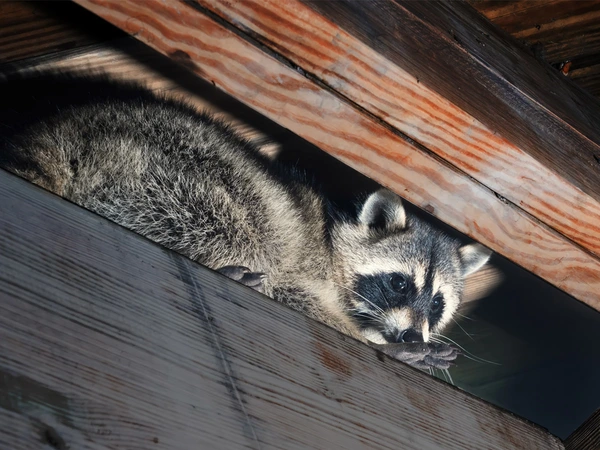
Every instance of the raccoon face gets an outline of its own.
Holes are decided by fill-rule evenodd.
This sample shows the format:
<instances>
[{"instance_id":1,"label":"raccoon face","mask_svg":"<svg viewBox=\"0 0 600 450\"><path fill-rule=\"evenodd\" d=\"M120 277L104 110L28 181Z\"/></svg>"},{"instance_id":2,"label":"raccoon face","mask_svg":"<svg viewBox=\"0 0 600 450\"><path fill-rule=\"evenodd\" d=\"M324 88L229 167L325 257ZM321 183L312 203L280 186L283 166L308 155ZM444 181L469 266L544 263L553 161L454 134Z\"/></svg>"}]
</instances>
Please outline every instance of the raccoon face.
<instances>
[{"instance_id":1,"label":"raccoon face","mask_svg":"<svg viewBox=\"0 0 600 450\"><path fill-rule=\"evenodd\" d=\"M375 343L428 341L431 333L440 331L451 319L459 305L465 276L477 270L487 262L491 252L479 244L463 245L417 218L406 215L401 199L390 191L380 190L369 197L363 206L356 223L346 223L334 236L342 251L348 285L346 301L349 313L357 322L366 338Z\"/></svg>"}]
</instances>

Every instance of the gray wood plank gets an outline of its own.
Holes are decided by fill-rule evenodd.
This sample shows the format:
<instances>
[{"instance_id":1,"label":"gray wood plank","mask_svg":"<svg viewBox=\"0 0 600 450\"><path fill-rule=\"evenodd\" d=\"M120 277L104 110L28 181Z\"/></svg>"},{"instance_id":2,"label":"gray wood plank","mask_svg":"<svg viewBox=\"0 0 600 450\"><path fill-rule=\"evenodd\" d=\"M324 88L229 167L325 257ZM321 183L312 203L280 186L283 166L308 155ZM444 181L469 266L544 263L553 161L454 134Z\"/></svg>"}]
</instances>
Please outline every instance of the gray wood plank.
<instances>
[{"instance_id":1,"label":"gray wood plank","mask_svg":"<svg viewBox=\"0 0 600 450\"><path fill-rule=\"evenodd\" d=\"M562 449L562 444L547 432L410 367L377 354L371 349L120 227L6 173L0 171L0 423L0 448L127 449L247 448L518 449Z\"/></svg>"},{"instance_id":2,"label":"gray wood plank","mask_svg":"<svg viewBox=\"0 0 600 450\"><path fill-rule=\"evenodd\" d=\"M592 450L600 448L600 408L593 415L565 440L565 448L568 450Z\"/></svg>"}]
</instances>

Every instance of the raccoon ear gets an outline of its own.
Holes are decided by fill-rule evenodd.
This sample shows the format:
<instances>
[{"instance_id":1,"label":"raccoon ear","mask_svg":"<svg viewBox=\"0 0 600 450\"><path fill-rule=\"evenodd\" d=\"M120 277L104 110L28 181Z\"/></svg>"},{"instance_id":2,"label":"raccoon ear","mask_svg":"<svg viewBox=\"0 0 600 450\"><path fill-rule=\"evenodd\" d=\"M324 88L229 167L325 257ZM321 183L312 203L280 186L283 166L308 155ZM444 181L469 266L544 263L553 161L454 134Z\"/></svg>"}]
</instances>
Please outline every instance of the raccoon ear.
<instances>
[{"instance_id":1,"label":"raccoon ear","mask_svg":"<svg viewBox=\"0 0 600 450\"><path fill-rule=\"evenodd\" d=\"M463 275L466 276L475 272L481 268L489 259L492 253L492 251L478 243L463 245L459 250L460 256L463 266Z\"/></svg>"},{"instance_id":2,"label":"raccoon ear","mask_svg":"<svg viewBox=\"0 0 600 450\"><path fill-rule=\"evenodd\" d=\"M380 189L369 196L363 205L358 218L359 222L366 225L370 228L386 230L391 228L398 229L406 229L406 213L400 197L386 189Z\"/></svg>"}]
</instances>

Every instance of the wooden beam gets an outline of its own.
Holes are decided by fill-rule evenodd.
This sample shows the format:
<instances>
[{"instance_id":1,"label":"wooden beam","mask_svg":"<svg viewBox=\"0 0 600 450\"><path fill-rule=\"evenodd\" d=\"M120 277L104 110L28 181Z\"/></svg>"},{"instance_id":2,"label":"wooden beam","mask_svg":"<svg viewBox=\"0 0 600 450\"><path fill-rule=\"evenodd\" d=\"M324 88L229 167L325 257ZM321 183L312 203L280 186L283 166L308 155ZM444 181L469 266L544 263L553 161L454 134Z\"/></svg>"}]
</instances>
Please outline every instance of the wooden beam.
<instances>
[{"instance_id":1,"label":"wooden beam","mask_svg":"<svg viewBox=\"0 0 600 450\"><path fill-rule=\"evenodd\" d=\"M597 450L600 446L600 408L594 414L564 441L566 450Z\"/></svg>"},{"instance_id":2,"label":"wooden beam","mask_svg":"<svg viewBox=\"0 0 600 450\"><path fill-rule=\"evenodd\" d=\"M273 122L251 110L230 96L210 86L206 82L144 44L128 35L124 35L118 39L112 39L109 44L102 43L78 46L76 48L30 58L0 66L0 77L11 76L40 71L63 71L85 75L90 73L101 72L117 80L133 81L165 96L178 100L183 99L199 111L206 111L227 122L246 139L250 141L266 154L276 153L278 149L277 140L287 138L290 133L285 130L272 131ZM481 280L481 287L485 288L484 274L476 273ZM71 5L87 14L92 14L77 5ZM488 279L493 281L493 273L488 273ZM268 135L262 130L270 129ZM223 111L236 111L234 114Z\"/></svg>"},{"instance_id":3,"label":"wooden beam","mask_svg":"<svg viewBox=\"0 0 600 450\"><path fill-rule=\"evenodd\" d=\"M547 166L596 199L600 199L600 167L595 157L600 149L600 105L597 100L564 79L555 69L538 61L508 36L490 23L466 2L402 2L394 0L315 2L307 0L308 4L341 27L375 47L380 53L415 75L445 97L480 120L489 127L507 137ZM423 53L431 48L431 58Z\"/></svg>"},{"instance_id":4,"label":"wooden beam","mask_svg":"<svg viewBox=\"0 0 600 450\"><path fill-rule=\"evenodd\" d=\"M421 144L494 191L597 255L600 255L600 202L570 182L556 160L549 165L535 153L528 153L527 147L519 147L498 135L495 121L499 111L491 107L482 111L495 117L490 128L444 96L422 83L425 72L437 70L421 52L417 76L402 68L411 66L404 45L404 35L413 32L399 20L396 26L389 25L397 19L393 14L385 23L377 23L378 28L364 21L347 22L377 9L368 2L314 2L267 0L263 1L231 2L224 0L195 0L200 4L259 40L358 105ZM499 95L492 80L485 82L489 92L476 91L478 104L490 104L490 98ZM450 77L452 87L459 92L471 91L472 80L466 75L461 76ZM517 122L533 127L544 128L539 122L529 124L525 111ZM599 163L597 168L591 167L593 180L599 179L600 167ZM564 80L558 79L554 82L564 91ZM349 8L361 9L351 18ZM402 8L393 11L396 15L407 14ZM532 64L531 59L521 55L525 64ZM454 56L467 58L471 56L463 52ZM600 108L589 112L600 116ZM378 37L369 36L362 26ZM327 18L316 11L326 10ZM455 61L458 68L465 65L459 61ZM545 151L552 156L552 148ZM586 103L597 103L593 98ZM385 43L379 38L385 34ZM443 45L453 47L455 42ZM553 130L557 126L548 124Z\"/></svg>"},{"instance_id":5,"label":"wooden beam","mask_svg":"<svg viewBox=\"0 0 600 450\"><path fill-rule=\"evenodd\" d=\"M106 24L92 14L80 8L71 2L34 2L5 0L0 2L0 64L24 59L74 48L124 35L120 30L112 28L107 29Z\"/></svg>"},{"instance_id":6,"label":"wooden beam","mask_svg":"<svg viewBox=\"0 0 600 450\"><path fill-rule=\"evenodd\" d=\"M142 3L131 0L76 0L82 5L156 49L178 61L235 97L360 171L394 190L407 199L504 255L593 307L600 308L600 260L469 176L413 142L398 135L396 131L358 108L346 98L311 80L302 70L283 62L227 26L217 22L194 4L151 0Z\"/></svg>"},{"instance_id":7,"label":"wooden beam","mask_svg":"<svg viewBox=\"0 0 600 450\"><path fill-rule=\"evenodd\" d=\"M380 355L376 351L199 265L7 173L0 170L0 423L0 447L14 449L40 448L40 441L59 449L146 448L166 449L211 448L304 448L327 449L368 448L395 449L531 448L562 449L560 441L541 429L408 366Z\"/></svg>"}]
</instances>

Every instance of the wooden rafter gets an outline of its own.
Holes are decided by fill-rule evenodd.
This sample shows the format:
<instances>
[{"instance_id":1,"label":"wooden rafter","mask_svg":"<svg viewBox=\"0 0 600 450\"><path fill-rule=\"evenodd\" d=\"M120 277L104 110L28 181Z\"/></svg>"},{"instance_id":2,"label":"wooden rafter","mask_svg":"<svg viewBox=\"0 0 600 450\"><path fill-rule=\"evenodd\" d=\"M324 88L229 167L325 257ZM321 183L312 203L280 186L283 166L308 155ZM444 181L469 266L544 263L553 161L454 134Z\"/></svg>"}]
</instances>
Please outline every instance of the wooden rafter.
<instances>
[{"instance_id":1,"label":"wooden rafter","mask_svg":"<svg viewBox=\"0 0 600 450\"><path fill-rule=\"evenodd\" d=\"M494 70L484 48L496 49L511 42L499 42L491 30L483 45L469 35L472 26L459 27L460 13L450 14L457 44L449 47L447 36L441 37L444 50L468 57L477 80L464 82L455 77L440 88L441 96L407 73L400 60L387 51L392 39L398 40L403 29L393 28L393 35L382 34L372 41L356 39L320 14L334 15L328 8L349 7L347 2L299 2L292 0L266 11L262 2L178 1L76 0L80 4L181 63L229 93L411 201L593 307L600 308L600 283L599 236L600 210L593 182L596 176L586 160L576 160L577 154L584 154L588 159L598 140L588 125L588 106L568 120L561 118L583 99L579 94L541 104L539 85L509 92L522 100L523 109L511 109L507 92L492 99L480 98L480 104L497 105L507 99L497 120L506 129L512 123L511 143L456 106L461 92L473 102L473 95L465 91L471 82L480 86L472 92L484 96L483 88L497 78L507 90L512 72ZM388 1L376 3L388 7L393 14L404 12L430 30L441 12L422 14L417 10ZM541 86L562 96L570 93L547 73ZM438 57L434 40L422 45L422 58ZM285 35L278 44L274 24L286 24ZM536 70L530 68L514 71L525 82ZM436 88L436 77L441 67L435 65L426 79ZM548 157L558 144L567 161ZM503 63L515 57L520 64L523 55L516 53L498 59ZM564 106L566 110L556 116L553 109ZM518 140L513 137L520 129L524 133ZM451 84L457 88L453 95L448 94ZM541 158L542 145L549 154ZM575 144L586 151L578 153ZM326 83L316 81L311 73Z\"/></svg>"}]
</instances>

